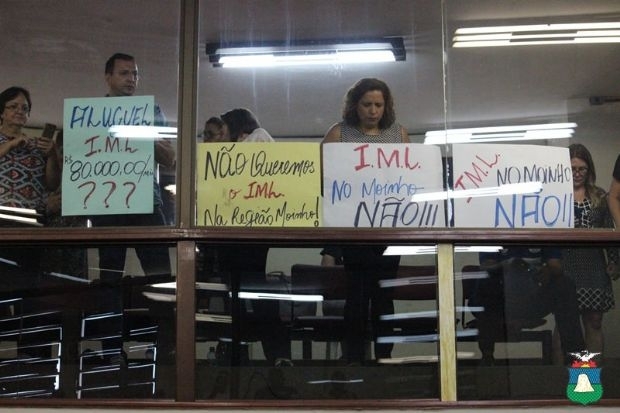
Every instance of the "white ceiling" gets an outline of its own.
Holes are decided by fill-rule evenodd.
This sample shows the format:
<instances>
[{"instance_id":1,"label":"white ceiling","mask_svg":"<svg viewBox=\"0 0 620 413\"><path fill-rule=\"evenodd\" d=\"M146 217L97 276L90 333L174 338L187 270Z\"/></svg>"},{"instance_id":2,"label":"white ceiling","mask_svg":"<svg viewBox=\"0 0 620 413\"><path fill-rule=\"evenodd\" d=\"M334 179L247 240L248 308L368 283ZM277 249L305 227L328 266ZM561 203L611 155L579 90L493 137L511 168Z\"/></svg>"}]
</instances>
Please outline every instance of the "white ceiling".
<instances>
[{"instance_id":1,"label":"white ceiling","mask_svg":"<svg viewBox=\"0 0 620 413\"><path fill-rule=\"evenodd\" d=\"M393 0L201 0L199 83L199 119L204 120L234 107L247 107L255 111L264 127L277 136L321 136L333 122L339 121L342 97L349 86L361 77L375 76L386 80L394 92L398 120L413 133L439 127L447 121L450 126L504 124L513 122L562 120L575 117L588 108L582 104L591 95L620 96L620 44L588 46L541 46L530 48L449 49L442 55L442 5L448 35L458 25L491 25L548 21L620 20L620 2L616 0ZM30 88L34 99L31 125L38 126L50 121L61 125L63 98L101 96L106 91L103 79L103 65L108 56L120 50L137 56L141 74L140 93L154 95L172 122L177 120L179 1L172 0L3 0L0 15L0 34L3 40L0 55L1 88L16 84ZM388 64L302 69L229 70L211 67L204 52L204 43L218 40L235 41L397 36L404 36L407 48L407 61Z\"/></svg>"}]
</instances>

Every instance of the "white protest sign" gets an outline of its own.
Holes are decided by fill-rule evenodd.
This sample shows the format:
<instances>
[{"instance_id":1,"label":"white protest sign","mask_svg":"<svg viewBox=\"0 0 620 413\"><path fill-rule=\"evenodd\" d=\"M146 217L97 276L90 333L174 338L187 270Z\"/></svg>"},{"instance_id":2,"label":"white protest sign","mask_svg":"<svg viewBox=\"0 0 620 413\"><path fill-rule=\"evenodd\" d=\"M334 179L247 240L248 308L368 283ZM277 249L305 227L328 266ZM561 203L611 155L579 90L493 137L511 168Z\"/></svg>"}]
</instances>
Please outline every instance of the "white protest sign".
<instances>
[{"instance_id":1,"label":"white protest sign","mask_svg":"<svg viewBox=\"0 0 620 413\"><path fill-rule=\"evenodd\" d=\"M419 192L434 192L443 190L441 153L438 147L430 145L412 144L327 143L323 145L323 225L327 227L445 227L444 200L412 202L411 197Z\"/></svg>"},{"instance_id":2,"label":"white protest sign","mask_svg":"<svg viewBox=\"0 0 620 413\"><path fill-rule=\"evenodd\" d=\"M453 149L453 186L455 227L508 228L573 228L573 195L571 166L568 148L530 145L484 144L454 144ZM512 193L511 187L518 187L521 192L525 183L539 183L539 188L520 193ZM476 191L472 197L459 197L459 191L467 190L467 194L479 189L487 194L483 196L476 196Z\"/></svg>"}]
</instances>

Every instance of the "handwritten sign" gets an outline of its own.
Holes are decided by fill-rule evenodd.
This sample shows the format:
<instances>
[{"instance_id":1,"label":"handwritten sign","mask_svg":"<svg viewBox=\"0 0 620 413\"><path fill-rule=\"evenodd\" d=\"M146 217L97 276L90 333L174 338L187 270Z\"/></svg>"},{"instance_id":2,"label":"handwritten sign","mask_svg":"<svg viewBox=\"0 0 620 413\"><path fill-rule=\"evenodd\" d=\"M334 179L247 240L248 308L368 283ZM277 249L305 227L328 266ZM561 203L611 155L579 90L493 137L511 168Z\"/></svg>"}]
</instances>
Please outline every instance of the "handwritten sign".
<instances>
[{"instance_id":1,"label":"handwritten sign","mask_svg":"<svg viewBox=\"0 0 620 413\"><path fill-rule=\"evenodd\" d=\"M438 147L419 144L380 144L331 143L323 145L324 197L324 225L332 227L445 227L444 201L411 202L412 196L420 192L439 191L443 190L441 153Z\"/></svg>"},{"instance_id":2,"label":"handwritten sign","mask_svg":"<svg viewBox=\"0 0 620 413\"><path fill-rule=\"evenodd\" d=\"M320 145L312 143L199 143L197 158L197 225L208 226L263 227L317 227L321 225L320 168Z\"/></svg>"},{"instance_id":3,"label":"handwritten sign","mask_svg":"<svg viewBox=\"0 0 620 413\"><path fill-rule=\"evenodd\" d=\"M122 134L114 135L109 132L109 127L122 125L141 126L153 126L154 110L154 96L138 96L134 97L116 97L64 99L64 117L62 193L62 215L96 215L142 213L153 213L154 145L152 138L125 138Z\"/></svg>"},{"instance_id":4,"label":"handwritten sign","mask_svg":"<svg viewBox=\"0 0 620 413\"><path fill-rule=\"evenodd\" d=\"M573 227L573 195L571 166L568 148L529 145L485 144L459 144L453 146L454 179L453 183L454 191L484 188L497 188L507 185L539 182L542 186L542 191L535 193L478 196L465 198L454 199L455 227L511 228L537 228L552 227L569 228Z\"/></svg>"}]
</instances>

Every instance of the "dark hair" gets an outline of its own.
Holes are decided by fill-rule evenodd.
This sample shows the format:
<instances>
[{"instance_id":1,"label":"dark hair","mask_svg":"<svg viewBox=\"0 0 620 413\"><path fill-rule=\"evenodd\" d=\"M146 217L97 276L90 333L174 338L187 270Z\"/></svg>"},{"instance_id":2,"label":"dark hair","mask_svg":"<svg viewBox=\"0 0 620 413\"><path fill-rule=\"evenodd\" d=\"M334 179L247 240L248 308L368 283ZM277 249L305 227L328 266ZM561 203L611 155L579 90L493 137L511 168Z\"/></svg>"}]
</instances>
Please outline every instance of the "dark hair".
<instances>
[{"instance_id":1,"label":"dark hair","mask_svg":"<svg viewBox=\"0 0 620 413\"><path fill-rule=\"evenodd\" d=\"M32 106L30 94L28 90L24 88L16 86L13 86L6 89L0 93L0 114L4 111L6 103L21 94L25 97L28 103L30 110L32 109Z\"/></svg>"},{"instance_id":2,"label":"dark hair","mask_svg":"<svg viewBox=\"0 0 620 413\"><path fill-rule=\"evenodd\" d=\"M212 117L211 117L205 122L205 126L209 124L211 124L215 125L220 128L223 127L224 123L224 122L221 118L214 116Z\"/></svg>"},{"instance_id":3,"label":"dark hair","mask_svg":"<svg viewBox=\"0 0 620 413\"><path fill-rule=\"evenodd\" d=\"M115 53L106 61L105 68L105 74L113 74L116 59L117 60L131 61L135 61L134 57L128 54L122 53Z\"/></svg>"},{"instance_id":4,"label":"dark hair","mask_svg":"<svg viewBox=\"0 0 620 413\"><path fill-rule=\"evenodd\" d=\"M345 123L352 126L359 126L360 120L357 113L357 106L362 97L368 92L373 91L380 91L383 95L385 106L383 115L379 123L380 129L387 129L395 122L396 118L394 109L393 98L390 90L386 83L376 78L363 78L349 89L345 97L345 101L342 116Z\"/></svg>"},{"instance_id":5,"label":"dark hair","mask_svg":"<svg viewBox=\"0 0 620 413\"><path fill-rule=\"evenodd\" d=\"M569 145L569 149L570 159L577 158L585 162L587 166L588 170L585 183L586 193L588 197L592 200L593 205L598 205L604 195L604 191L596 186L596 174L595 167L590 151L582 144L577 143Z\"/></svg>"},{"instance_id":6,"label":"dark hair","mask_svg":"<svg viewBox=\"0 0 620 413\"><path fill-rule=\"evenodd\" d=\"M243 108L236 108L221 115L221 118L227 126L229 131L231 141L236 142L243 133L251 134L256 129L260 127L257 119L253 113L247 109Z\"/></svg>"}]
</instances>

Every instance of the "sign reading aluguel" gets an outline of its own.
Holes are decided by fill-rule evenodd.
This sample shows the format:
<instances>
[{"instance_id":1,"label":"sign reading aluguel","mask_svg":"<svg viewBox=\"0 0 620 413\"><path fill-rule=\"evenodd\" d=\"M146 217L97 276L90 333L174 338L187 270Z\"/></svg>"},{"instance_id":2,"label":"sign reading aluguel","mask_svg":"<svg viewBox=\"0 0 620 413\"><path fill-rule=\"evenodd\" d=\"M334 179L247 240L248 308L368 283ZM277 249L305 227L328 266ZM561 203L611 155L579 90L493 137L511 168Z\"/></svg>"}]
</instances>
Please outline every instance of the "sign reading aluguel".
<instances>
[{"instance_id":1,"label":"sign reading aluguel","mask_svg":"<svg viewBox=\"0 0 620 413\"><path fill-rule=\"evenodd\" d=\"M153 180L155 168L153 137L123 137L122 131L119 135L110 133L111 126L153 126L154 116L154 96L136 96L134 97L110 97L65 99L64 109L63 138L62 209L62 215L93 215L153 213Z\"/></svg>"}]
</instances>

